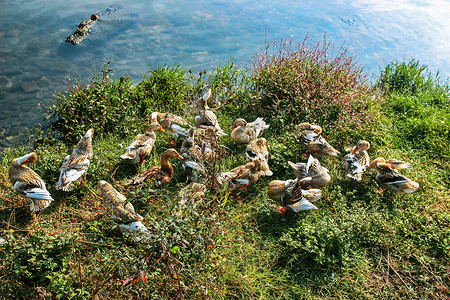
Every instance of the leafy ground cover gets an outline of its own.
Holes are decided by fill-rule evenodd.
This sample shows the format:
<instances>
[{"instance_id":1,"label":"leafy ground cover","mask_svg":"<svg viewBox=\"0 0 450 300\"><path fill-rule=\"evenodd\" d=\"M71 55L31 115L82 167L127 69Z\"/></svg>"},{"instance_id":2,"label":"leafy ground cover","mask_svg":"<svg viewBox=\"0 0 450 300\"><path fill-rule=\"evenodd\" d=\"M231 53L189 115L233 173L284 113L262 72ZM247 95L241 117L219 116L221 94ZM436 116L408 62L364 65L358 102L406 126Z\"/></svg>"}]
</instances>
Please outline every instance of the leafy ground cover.
<instances>
[{"instance_id":1,"label":"leafy ground cover","mask_svg":"<svg viewBox=\"0 0 450 300\"><path fill-rule=\"evenodd\" d=\"M241 70L231 64L195 74L178 66L150 70L140 83L134 84L127 78L111 79L108 67L86 87L74 82L68 83L67 92L58 95L47 113L54 122L46 133L39 131L32 137L34 144L7 152L0 162L0 236L6 241L0 245L0 292L12 299L130 299L182 298L205 299L286 299L339 298L411 299L420 298L444 299L449 297L450 272L449 111L449 86L416 61L392 63L382 69L377 82L372 84L363 77L355 56L342 47L333 54L332 45L325 42L313 44L307 40L294 46L292 41L272 42L254 60L250 70ZM151 239L136 244L131 236L120 232L110 219L110 212L97 196L96 187L99 180L106 180L119 189L119 182L134 175L139 170L122 165L119 156L134 136L146 129L151 111L170 111L183 116L193 123L192 105L202 94L206 86L212 87L215 108L222 128L227 130L238 116L251 120L262 115L271 126L263 135L268 141L273 177L264 177L236 198L224 193L209 193L195 205L180 207L177 193L187 182L179 163L174 162L174 178L166 188L153 192L142 190L128 197L153 233ZM294 137L293 126L305 121L322 125L328 141L341 152L342 156L320 159L333 178L324 191L316 212L280 215L276 212L278 205L266 195L269 180L295 178L286 161L305 161L303 147ZM360 183L346 181L342 166L345 153L361 138L371 141L370 156L403 159L413 166L404 173L422 186L415 194L397 194L380 189L372 174L366 174ZM14 192L8 178L8 168L13 158L29 152L32 147L40 159L31 167L44 179L55 201L33 220L25 201ZM94 157L83 183L70 194L54 190L60 164L89 126L94 126ZM217 162L223 170L244 163L244 148L234 144L228 134L221 142L228 147L227 155ZM170 135L159 134L151 157L141 166L140 170L158 164L162 151L172 146Z\"/></svg>"}]
</instances>

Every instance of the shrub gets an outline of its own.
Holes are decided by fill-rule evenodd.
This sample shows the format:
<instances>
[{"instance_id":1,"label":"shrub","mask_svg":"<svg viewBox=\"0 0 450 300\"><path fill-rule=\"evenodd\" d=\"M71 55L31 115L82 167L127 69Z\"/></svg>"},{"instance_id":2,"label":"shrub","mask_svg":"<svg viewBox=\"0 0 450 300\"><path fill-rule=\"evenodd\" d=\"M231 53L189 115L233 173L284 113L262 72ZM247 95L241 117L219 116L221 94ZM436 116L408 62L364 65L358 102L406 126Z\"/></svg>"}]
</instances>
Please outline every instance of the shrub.
<instances>
[{"instance_id":1,"label":"shrub","mask_svg":"<svg viewBox=\"0 0 450 300\"><path fill-rule=\"evenodd\" d=\"M185 70L179 66L169 67L166 66L155 69L150 69L148 73L137 87L137 91L136 92L140 102L139 115L149 115L154 111L170 112L174 113L183 114L188 102L189 96L191 93L191 88L185 74Z\"/></svg>"},{"instance_id":2,"label":"shrub","mask_svg":"<svg viewBox=\"0 0 450 300\"><path fill-rule=\"evenodd\" d=\"M135 106L137 101L133 96L133 92L134 88L129 77L121 77L117 80L113 80L109 78L111 71L107 69L106 63L104 70L85 87L77 80L76 82L70 81L67 84L67 92L57 94L53 104L49 109L47 116L56 118L49 126L50 130L59 134L61 139L70 143L76 143L80 137L84 135L89 128L94 127L96 135L111 132L117 133L123 136L127 134L131 128L135 126Z\"/></svg>"},{"instance_id":3,"label":"shrub","mask_svg":"<svg viewBox=\"0 0 450 300\"><path fill-rule=\"evenodd\" d=\"M314 45L309 40L308 35L302 43L294 44L293 39L281 40L280 44L274 41L266 43L265 51L253 57L253 64L251 70L255 83L255 87L260 94L260 100L257 104L266 116L272 117L275 122L281 125L296 124L306 121L319 124L328 128L336 128L341 131L348 132L369 127L373 119L370 109L376 95L366 83L365 76L362 75L362 69L356 62L356 56L343 46L333 55L334 46L325 40Z\"/></svg>"}]
</instances>

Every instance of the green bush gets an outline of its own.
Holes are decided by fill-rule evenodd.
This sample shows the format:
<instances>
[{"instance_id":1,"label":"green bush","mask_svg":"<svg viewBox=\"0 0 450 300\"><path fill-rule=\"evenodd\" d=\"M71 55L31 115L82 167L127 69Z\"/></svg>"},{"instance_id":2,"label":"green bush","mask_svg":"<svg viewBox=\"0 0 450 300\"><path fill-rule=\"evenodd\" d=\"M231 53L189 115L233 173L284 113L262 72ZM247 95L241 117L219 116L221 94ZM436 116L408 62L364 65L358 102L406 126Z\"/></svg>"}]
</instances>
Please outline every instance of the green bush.
<instances>
[{"instance_id":1,"label":"green bush","mask_svg":"<svg viewBox=\"0 0 450 300\"><path fill-rule=\"evenodd\" d=\"M104 133L115 133L125 136L132 128L136 127L135 116L137 100L134 96L134 88L131 81L128 77L121 77L117 80L113 80L109 78L111 71L107 69L107 64L101 74L93 79L92 82L85 87L78 81L74 84L70 81L68 83L68 88L67 92L57 94L53 104L49 109L49 117L53 117L54 121L50 124L49 129L57 133L61 139L72 144L77 142L81 136L83 136L89 128L93 127L95 131L95 135L100 135Z\"/></svg>"},{"instance_id":2,"label":"green bush","mask_svg":"<svg viewBox=\"0 0 450 300\"><path fill-rule=\"evenodd\" d=\"M382 70L377 82L377 85L383 89L386 96L386 100L383 106L383 110L391 119L394 126L392 133L393 141L396 146L418 149L425 155L432 157L449 159L450 155L449 147L450 135L450 117L448 113L448 108L450 104L450 88L448 83L443 83L439 78L439 74L433 76L427 71L427 66L421 66L418 61L412 60L408 63L392 63L388 65Z\"/></svg>"}]
</instances>

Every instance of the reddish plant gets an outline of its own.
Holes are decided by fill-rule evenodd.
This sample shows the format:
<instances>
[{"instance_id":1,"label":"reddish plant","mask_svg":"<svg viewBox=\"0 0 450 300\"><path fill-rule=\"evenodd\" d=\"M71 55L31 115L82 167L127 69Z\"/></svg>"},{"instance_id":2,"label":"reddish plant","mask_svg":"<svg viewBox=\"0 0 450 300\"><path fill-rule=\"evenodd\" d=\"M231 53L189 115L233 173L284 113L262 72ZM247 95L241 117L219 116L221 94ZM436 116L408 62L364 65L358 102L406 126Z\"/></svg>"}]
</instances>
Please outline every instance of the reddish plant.
<instances>
[{"instance_id":1,"label":"reddish plant","mask_svg":"<svg viewBox=\"0 0 450 300\"><path fill-rule=\"evenodd\" d=\"M260 94L260 109L280 125L289 124L296 124L306 121L319 124L330 129L349 130L357 130L371 122L373 117L369 112L370 104L374 102L375 95L362 72L362 68L357 62L356 55L349 53L349 49L342 45L334 55L335 49L333 45L324 38L323 42L311 43L307 35L302 43L294 43L292 39L282 39L279 44L275 41L265 42L266 46L262 53L256 54L252 60L251 72L257 88Z\"/></svg>"}]
</instances>

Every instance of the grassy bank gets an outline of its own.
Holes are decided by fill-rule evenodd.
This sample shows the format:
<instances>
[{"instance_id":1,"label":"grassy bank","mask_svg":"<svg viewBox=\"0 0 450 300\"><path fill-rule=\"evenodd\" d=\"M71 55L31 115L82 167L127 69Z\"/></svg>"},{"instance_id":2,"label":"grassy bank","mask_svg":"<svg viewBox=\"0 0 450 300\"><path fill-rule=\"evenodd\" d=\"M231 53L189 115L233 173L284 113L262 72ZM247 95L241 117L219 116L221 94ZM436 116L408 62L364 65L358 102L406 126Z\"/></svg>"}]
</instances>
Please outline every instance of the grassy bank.
<instances>
[{"instance_id":1,"label":"grassy bank","mask_svg":"<svg viewBox=\"0 0 450 300\"><path fill-rule=\"evenodd\" d=\"M232 64L196 74L175 66L151 70L139 84L134 84L126 77L111 79L107 68L86 87L71 81L66 92L58 95L47 113L54 123L46 134L40 131L35 134L33 148L40 160L31 167L44 179L55 201L33 221L25 201L14 192L8 178L8 168L13 158L28 153L30 149L13 149L0 161L0 236L6 240L0 247L0 292L12 299L41 296L45 298L128 299L176 298L247 299L373 298L378 299L448 298L450 279L450 174L449 157L450 103L449 86L416 62L392 63L382 69L375 85L366 81L353 55L342 49L336 54L330 53L330 44L314 44L306 40L303 44L293 44L291 40L267 45L267 51L254 58L252 69L241 71ZM263 135L268 141L270 167L275 175L262 178L237 198L221 193L210 192L196 205L180 208L177 193L187 182L178 161L174 161L174 178L166 188L153 192L144 191L127 195L153 234L151 241L135 243L130 235L121 233L110 219L110 212L95 194L98 181L105 180L118 187L121 181L132 177L138 169L122 165L119 157L135 135L146 130L150 113L156 110L177 113L193 123L192 105L201 95L207 85L211 87L220 124L226 133L236 118L243 117L250 121L261 115L271 126ZM307 213L279 215L276 211L279 205L266 195L267 184L272 180L295 178L286 161L305 162L303 145L294 137L293 126L304 121L320 124L328 141L343 154L338 157L326 157L320 161L330 172L333 181L323 189L323 197L317 204L319 210ZM419 183L421 187L415 194L398 194L380 189L372 174L366 174L360 183L346 181L343 169L343 157L361 137L371 142L370 159L379 157L403 159L413 166L403 173ZM84 183L68 194L54 189L61 162L88 127L94 127L94 155ZM227 155L217 162L226 171L245 162L244 148L234 144L229 135L220 140L228 148ZM158 133L154 151L140 170L158 164L163 151L171 146L171 136Z\"/></svg>"}]
</instances>

